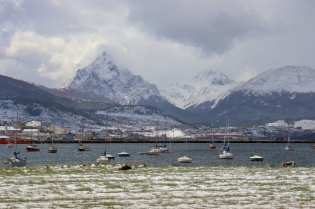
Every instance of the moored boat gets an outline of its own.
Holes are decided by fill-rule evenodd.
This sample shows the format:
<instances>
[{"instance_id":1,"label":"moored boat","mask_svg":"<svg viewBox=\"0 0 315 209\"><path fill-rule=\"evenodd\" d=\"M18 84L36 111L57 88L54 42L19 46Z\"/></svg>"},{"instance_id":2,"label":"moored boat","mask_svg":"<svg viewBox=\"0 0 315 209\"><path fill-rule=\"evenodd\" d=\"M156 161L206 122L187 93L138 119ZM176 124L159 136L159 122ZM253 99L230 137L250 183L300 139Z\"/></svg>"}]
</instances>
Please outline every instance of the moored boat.
<instances>
[{"instance_id":1,"label":"moored boat","mask_svg":"<svg viewBox=\"0 0 315 209\"><path fill-rule=\"evenodd\" d=\"M91 150L88 146L83 144L79 144L78 149L78 151L91 151Z\"/></svg>"},{"instance_id":2,"label":"moored boat","mask_svg":"<svg viewBox=\"0 0 315 209\"><path fill-rule=\"evenodd\" d=\"M129 157L130 155L131 154L125 151L123 151L117 154L119 157Z\"/></svg>"},{"instance_id":3,"label":"moored boat","mask_svg":"<svg viewBox=\"0 0 315 209\"><path fill-rule=\"evenodd\" d=\"M234 157L234 155L228 151L221 151L221 153L219 155L220 159L233 159Z\"/></svg>"},{"instance_id":4,"label":"moored boat","mask_svg":"<svg viewBox=\"0 0 315 209\"><path fill-rule=\"evenodd\" d=\"M220 151L219 158L222 159L232 159L234 158L234 154L230 153L229 146L229 139L228 137L228 142L226 145L226 136L228 131L229 123L229 117L227 117L226 126L225 134L224 139L224 145L222 147Z\"/></svg>"},{"instance_id":5,"label":"moored boat","mask_svg":"<svg viewBox=\"0 0 315 209\"><path fill-rule=\"evenodd\" d=\"M258 154L252 154L254 155L250 156L250 161L263 161L264 157L263 157Z\"/></svg>"},{"instance_id":6,"label":"moored boat","mask_svg":"<svg viewBox=\"0 0 315 209\"><path fill-rule=\"evenodd\" d=\"M48 148L47 152L50 153L57 153L57 149L53 144Z\"/></svg>"},{"instance_id":7,"label":"moored boat","mask_svg":"<svg viewBox=\"0 0 315 209\"><path fill-rule=\"evenodd\" d=\"M26 146L26 150L29 152L33 152L40 151L40 148L36 146L38 145L33 144L29 144L31 145Z\"/></svg>"},{"instance_id":8,"label":"moored boat","mask_svg":"<svg viewBox=\"0 0 315 209\"><path fill-rule=\"evenodd\" d=\"M213 122L212 125L211 133L212 137L212 141L209 145L209 149L216 149L216 147L214 143L213 132Z\"/></svg>"},{"instance_id":9,"label":"moored boat","mask_svg":"<svg viewBox=\"0 0 315 209\"><path fill-rule=\"evenodd\" d=\"M178 158L178 162L181 163L192 163L192 159L191 158L187 156L183 156L183 157Z\"/></svg>"}]
</instances>

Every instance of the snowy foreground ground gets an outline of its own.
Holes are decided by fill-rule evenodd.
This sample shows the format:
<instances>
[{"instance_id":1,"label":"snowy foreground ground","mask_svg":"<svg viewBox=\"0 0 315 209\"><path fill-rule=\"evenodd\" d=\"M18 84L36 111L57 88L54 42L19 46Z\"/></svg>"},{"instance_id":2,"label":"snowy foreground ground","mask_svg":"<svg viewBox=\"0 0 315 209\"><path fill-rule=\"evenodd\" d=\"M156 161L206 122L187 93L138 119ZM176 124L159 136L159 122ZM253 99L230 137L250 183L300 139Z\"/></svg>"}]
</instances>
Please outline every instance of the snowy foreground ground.
<instances>
[{"instance_id":1,"label":"snowy foreground ground","mask_svg":"<svg viewBox=\"0 0 315 209\"><path fill-rule=\"evenodd\" d=\"M123 171L118 169L122 165L55 165L53 166L41 166L16 168L4 167L0 168L0 189L1 193L0 200L0 208L146 208L251 208L315 208L315 167L245 167L223 166L213 167L209 166L191 167L174 167L170 166L158 167L132 166L132 170Z\"/></svg>"}]
</instances>

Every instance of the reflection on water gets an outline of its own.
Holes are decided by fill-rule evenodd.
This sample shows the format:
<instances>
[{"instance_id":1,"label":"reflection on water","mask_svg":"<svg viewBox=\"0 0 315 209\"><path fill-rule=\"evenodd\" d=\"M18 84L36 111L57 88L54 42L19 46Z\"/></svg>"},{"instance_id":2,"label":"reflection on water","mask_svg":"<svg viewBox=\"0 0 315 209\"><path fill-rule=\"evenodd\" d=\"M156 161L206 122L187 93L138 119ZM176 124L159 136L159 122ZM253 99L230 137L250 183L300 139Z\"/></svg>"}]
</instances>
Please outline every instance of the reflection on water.
<instances>
[{"instance_id":1,"label":"reflection on water","mask_svg":"<svg viewBox=\"0 0 315 209\"><path fill-rule=\"evenodd\" d=\"M267 161L271 165L281 165L282 162L295 161L298 166L315 166L315 150L312 150L311 145L313 144L305 143L301 143L293 144L296 150L292 151L285 151L285 143L230 143L230 150L235 156L233 160L225 160L219 159L218 151L222 144L216 143L217 149L211 151L208 147L208 143L188 143L188 155L193 159L193 163L190 165L209 165L213 166L218 165L234 165L238 166L247 165L265 165ZM72 164L95 163L97 158L104 152L105 146L104 144L99 143L97 144L89 144L91 151L80 152L77 150L78 144L55 144L58 149L58 153L48 153L47 150L50 144L37 144L42 149L38 152L26 152L25 147L27 145L18 145L18 149L21 153L20 156L28 159L28 165L64 164ZM114 163L123 163L125 162L139 164L144 163L151 166L170 165L186 153L186 147L185 143L175 143L171 144L171 148L175 153L164 153L160 156L148 155L139 155L138 152L143 151L154 146L154 143L126 143L126 151L131 153L130 157L123 158L116 155L125 149L125 144L121 143L112 143L107 145L107 153L117 156L113 162ZM6 148L6 145L0 145L1 156L3 161L8 157L13 156L13 148ZM263 162L250 162L249 157L255 152L258 152L265 157ZM0 166L6 166L2 162Z\"/></svg>"}]
</instances>

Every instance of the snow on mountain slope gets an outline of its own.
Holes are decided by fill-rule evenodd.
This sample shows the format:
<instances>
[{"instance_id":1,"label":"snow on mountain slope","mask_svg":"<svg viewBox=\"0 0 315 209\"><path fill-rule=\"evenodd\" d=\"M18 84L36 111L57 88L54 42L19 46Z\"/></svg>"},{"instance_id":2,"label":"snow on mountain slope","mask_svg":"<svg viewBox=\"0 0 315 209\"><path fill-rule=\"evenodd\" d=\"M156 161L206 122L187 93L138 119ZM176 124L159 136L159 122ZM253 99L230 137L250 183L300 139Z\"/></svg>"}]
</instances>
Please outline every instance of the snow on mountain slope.
<instances>
[{"instance_id":1,"label":"snow on mountain slope","mask_svg":"<svg viewBox=\"0 0 315 209\"><path fill-rule=\"evenodd\" d=\"M162 96L163 96L170 102L174 105L183 109L190 107L195 106L208 101L213 101L221 94L238 85L238 84L223 74L215 71L210 70L210 71L203 72L199 74L193 78L185 82L181 83L175 83L171 84L166 88L161 88L159 89Z\"/></svg>"},{"instance_id":2,"label":"snow on mountain slope","mask_svg":"<svg viewBox=\"0 0 315 209\"><path fill-rule=\"evenodd\" d=\"M141 76L137 75L133 75L128 69L118 68L114 62L111 56L104 52L101 56L96 59L93 63L82 69L78 70L76 76L72 79L66 82L62 87L66 87L70 88L79 89L86 92L91 92L98 95L102 95L112 100L121 104L135 104L141 99L146 99L153 95L160 96L160 94L158 90L154 84L151 84L144 80Z\"/></svg>"},{"instance_id":3,"label":"snow on mountain slope","mask_svg":"<svg viewBox=\"0 0 315 209\"><path fill-rule=\"evenodd\" d=\"M244 90L247 93L251 93L255 95L268 95L274 92L281 93L281 91L287 91L291 93L298 93L315 92L315 69L309 67L301 66L288 66L279 68L275 69L272 69L258 75L242 85L234 91Z\"/></svg>"}]
</instances>

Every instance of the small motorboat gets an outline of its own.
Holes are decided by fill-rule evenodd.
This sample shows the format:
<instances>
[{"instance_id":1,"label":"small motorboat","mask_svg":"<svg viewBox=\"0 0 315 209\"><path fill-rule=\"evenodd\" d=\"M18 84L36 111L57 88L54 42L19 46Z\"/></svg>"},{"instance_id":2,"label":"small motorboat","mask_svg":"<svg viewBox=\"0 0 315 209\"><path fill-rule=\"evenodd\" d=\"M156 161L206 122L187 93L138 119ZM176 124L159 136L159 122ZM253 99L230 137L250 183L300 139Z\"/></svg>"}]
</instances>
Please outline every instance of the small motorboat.
<instances>
[{"instance_id":1,"label":"small motorboat","mask_svg":"<svg viewBox=\"0 0 315 209\"><path fill-rule=\"evenodd\" d=\"M125 151L122 152L118 153L117 155L120 157L129 157L130 155L131 154Z\"/></svg>"},{"instance_id":2,"label":"small motorboat","mask_svg":"<svg viewBox=\"0 0 315 209\"><path fill-rule=\"evenodd\" d=\"M26 146L26 150L29 152L33 152L40 151L40 148L36 146L38 145L33 144L29 144L31 145Z\"/></svg>"},{"instance_id":3,"label":"small motorboat","mask_svg":"<svg viewBox=\"0 0 315 209\"><path fill-rule=\"evenodd\" d=\"M312 145L311 148L314 149L315 149L315 145Z\"/></svg>"},{"instance_id":4,"label":"small motorboat","mask_svg":"<svg viewBox=\"0 0 315 209\"><path fill-rule=\"evenodd\" d=\"M263 161L264 157L260 156L262 155L256 154L252 154L254 155L250 156L250 161Z\"/></svg>"}]
</instances>

